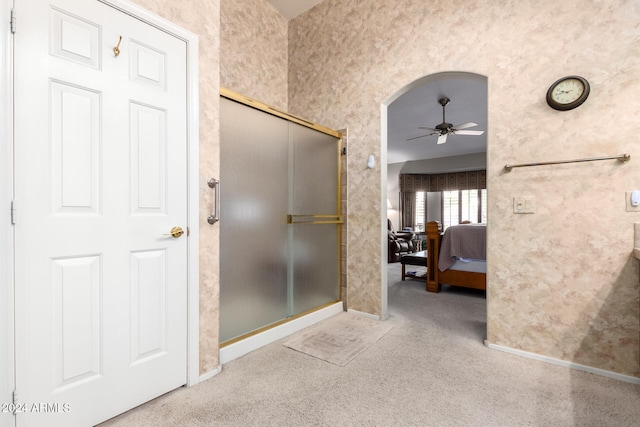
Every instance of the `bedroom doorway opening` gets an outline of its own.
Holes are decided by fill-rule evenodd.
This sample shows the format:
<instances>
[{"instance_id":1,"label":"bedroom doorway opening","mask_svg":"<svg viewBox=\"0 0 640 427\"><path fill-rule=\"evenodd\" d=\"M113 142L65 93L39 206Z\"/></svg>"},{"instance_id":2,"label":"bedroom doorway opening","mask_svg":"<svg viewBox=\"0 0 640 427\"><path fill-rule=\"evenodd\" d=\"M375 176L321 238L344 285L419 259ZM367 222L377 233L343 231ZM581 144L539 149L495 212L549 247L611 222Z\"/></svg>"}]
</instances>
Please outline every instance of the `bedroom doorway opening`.
<instances>
[{"instance_id":1,"label":"bedroom doorway opening","mask_svg":"<svg viewBox=\"0 0 640 427\"><path fill-rule=\"evenodd\" d=\"M382 314L388 316L389 287L400 281L400 260L402 255L426 249L426 225L430 220L455 224L462 221L462 217L456 219L445 199L449 200L451 191L479 190L484 196L481 204L485 206L488 195L486 188L488 93L487 76L468 72L443 72L424 76L402 87L381 105L381 163L387 166L382 168L381 204L383 208L381 222L383 226L390 223L395 231L407 230L413 237L413 244L392 255L393 243L389 236L389 230L380 230L383 237L387 234L387 242L383 242L382 279ZM442 130L449 127L465 132L447 132L445 137ZM486 221L486 208L477 220L471 222ZM462 288L443 286L443 291L457 290ZM416 201L416 193L423 193L423 198ZM466 183L456 187L456 179ZM486 299L484 305L486 318Z\"/></svg>"}]
</instances>

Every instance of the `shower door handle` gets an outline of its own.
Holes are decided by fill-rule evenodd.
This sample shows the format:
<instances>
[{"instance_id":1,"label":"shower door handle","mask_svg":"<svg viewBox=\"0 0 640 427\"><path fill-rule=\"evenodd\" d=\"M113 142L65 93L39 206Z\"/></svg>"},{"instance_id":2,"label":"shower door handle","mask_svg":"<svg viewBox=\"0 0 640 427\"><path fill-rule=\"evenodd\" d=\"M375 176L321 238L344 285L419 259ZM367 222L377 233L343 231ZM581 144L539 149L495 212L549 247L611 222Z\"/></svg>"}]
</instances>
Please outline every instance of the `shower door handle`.
<instances>
[{"instance_id":1,"label":"shower door handle","mask_svg":"<svg viewBox=\"0 0 640 427\"><path fill-rule=\"evenodd\" d=\"M212 178L207 181L208 186L214 190L215 192L214 209L213 213L208 216L207 221L210 224L214 224L219 221L220 197L220 181L214 178Z\"/></svg>"},{"instance_id":2,"label":"shower door handle","mask_svg":"<svg viewBox=\"0 0 640 427\"><path fill-rule=\"evenodd\" d=\"M344 223L342 215L337 214L311 214L307 215L295 214L287 214L287 223L290 224L342 224Z\"/></svg>"}]
</instances>

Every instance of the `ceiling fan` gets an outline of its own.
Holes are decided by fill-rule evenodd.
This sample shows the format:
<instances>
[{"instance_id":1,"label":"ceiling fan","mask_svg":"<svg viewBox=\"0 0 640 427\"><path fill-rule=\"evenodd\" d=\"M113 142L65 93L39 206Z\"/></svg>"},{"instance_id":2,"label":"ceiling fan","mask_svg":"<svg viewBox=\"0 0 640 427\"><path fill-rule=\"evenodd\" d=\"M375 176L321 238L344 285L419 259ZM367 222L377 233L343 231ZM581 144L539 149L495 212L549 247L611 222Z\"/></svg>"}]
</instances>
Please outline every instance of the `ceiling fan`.
<instances>
[{"instance_id":1,"label":"ceiling fan","mask_svg":"<svg viewBox=\"0 0 640 427\"><path fill-rule=\"evenodd\" d=\"M442 105L443 113L443 122L434 128L424 127L418 127L418 129L424 129L432 131L431 133L407 139L407 141L434 135L438 135L437 144L442 144L446 142L447 136L451 134L460 135L482 135L485 131L471 130L464 130L478 125L477 123L471 122L460 124L455 126L450 123L447 123L445 119L445 106L450 102L450 98L443 97L438 102Z\"/></svg>"}]
</instances>

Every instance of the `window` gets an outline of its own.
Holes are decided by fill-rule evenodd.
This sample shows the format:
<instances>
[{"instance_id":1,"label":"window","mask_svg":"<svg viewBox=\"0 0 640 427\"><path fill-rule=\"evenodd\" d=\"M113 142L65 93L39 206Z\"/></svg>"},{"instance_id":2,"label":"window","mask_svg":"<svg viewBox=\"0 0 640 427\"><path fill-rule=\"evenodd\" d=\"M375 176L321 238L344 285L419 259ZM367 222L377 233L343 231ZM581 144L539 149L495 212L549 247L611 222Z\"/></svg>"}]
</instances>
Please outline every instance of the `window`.
<instances>
[{"instance_id":1,"label":"window","mask_svg":"<svg viewBox=\"0 0 640 427\"><path fill-rule=\"evenodd\" d=\"M459 224L460 213L459 204L460 206L459 199L460 191L442 191L442 218L443 230L454 224Z\"/></svg>"},{"instance_id":2,"label":"window","mask_svg":"<svg viewBox=\"0 0 640 427\"><path fill-rule=\"evenodd\" d=\"M443 230L452 225L456 225L463 221L469 221L473 223L486 223L487 197L486 189L481 190L468 190L446 191L442 191L442 218Z\"/></svg>"},{"instance_id":3,"label":"window","mask_svg":"<svg viewBox=\"0 0 640 427\"><path fill-rule=\"evenodd\" d=\"M415 207L414 218L414 225L415 231L425 231L426 215L426 192L420 191L416 193Z\"/></svg>"},{"instance_id":4,"label":"window","mask_svg":"<svg viewBox=\"0 0 640 427\"><path fill-rule=\"evenodd\" d=\"M472 223L486 223L487 201L487 189L479 190L464 190L446 191L440 192L441 206L441 220L444 230L451 225L456 225L463 221L469 221ZM414 227L414 231L425 231L427 219L427 197L428 193L424 191L417 191L411 203L413 209L408 207L413 215L410 219L406 220L406 226ZM436 201L434 206L438 206Z\"/></svg>"}]
</instances>

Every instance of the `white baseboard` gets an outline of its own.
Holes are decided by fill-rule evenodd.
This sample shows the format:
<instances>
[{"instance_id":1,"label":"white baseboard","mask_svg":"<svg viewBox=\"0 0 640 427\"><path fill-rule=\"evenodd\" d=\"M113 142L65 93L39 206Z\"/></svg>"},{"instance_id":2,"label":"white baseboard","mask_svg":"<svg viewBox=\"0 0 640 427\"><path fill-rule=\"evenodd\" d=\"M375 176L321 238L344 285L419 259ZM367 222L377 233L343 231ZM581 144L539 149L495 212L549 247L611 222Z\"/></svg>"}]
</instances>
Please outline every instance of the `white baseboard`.
<instances>
[{"instance_id":1,"label":"white baseboard","mask_svg":"<svg viewBox=\"0 0 640 427\"><path fill-rule=\"evenodd\" d=\"M215 376L221 372L222 370L222 365L220 365L214 369L213 370L199 376L199 382L202 382L211 378ZM191 384L194 385L196 384Z\"/></svg>"},{"instance_id":2,"label":"white baseboard","mask_svg":"<svg viewBox=\"0 0 640 427\"><path fill-rule=\"evenodd\" d=\"M586 372L615 379L618 380L635 384L640 384L640 378L621 374L614 372L588 366L566 361L545 356L520 350L489 343L486 339L483 343L489 348L520 356L572 369Z\"/></svg>"},{"instance_id":3,"label":"white baseboard","mask_svg":"<svg viewBox=\"0 0 640 427\"><path fill-rule=\"evenodd\" d=\"M370 318L376 320L382 320L381 316L375 315L368 313L355 310L351 309L347 309L348 314L349 313L358 315L364 317Z\"/></svg>"},{"instance_id":4,"label":"white baseboard","mask_svg":"<svg viewBox=\"0 0 640 427\"><path fill-rule=\"evenodd\" d=\"M344 311L342 302L336 302L336 303L324 308L265 331L224 347L220 349L220 363L223 364L235 359L248 353L287 336L314 324L340 313Z\"/></svg>"}]
</instances>

